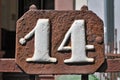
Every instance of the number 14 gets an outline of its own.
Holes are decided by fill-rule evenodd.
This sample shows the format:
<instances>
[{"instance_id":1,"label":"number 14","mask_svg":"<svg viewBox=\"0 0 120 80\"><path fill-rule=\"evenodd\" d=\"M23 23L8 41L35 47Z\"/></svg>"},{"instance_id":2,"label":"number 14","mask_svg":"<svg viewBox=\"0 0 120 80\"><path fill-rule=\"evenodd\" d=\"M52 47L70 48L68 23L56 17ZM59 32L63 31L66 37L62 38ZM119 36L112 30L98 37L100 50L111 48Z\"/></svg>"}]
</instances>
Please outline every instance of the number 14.
<instances>
[{"instance_id":1,"label":"number 14","mask_svg":"<svg viewBox=\"0 0 120 80\"><path fill-rule=\"evenodd\" d=\"M58 48L58 51L64 51L71 50L72 52L71 58L69 59L64 60L64 63L71 63L88 62L94 62L94 59L92 58L88 58L86 55L86 49L94 49L94 46L92 45L86 45L85 36L84 20L75 20L71 26L71 27L67 32L61 44ZM50 37L49 33L50 31L49 19L38 19L37 23L33 30L27 34L23 39L22 37L19 41L21 45L22 43L22 45L26 43L28 39L32 37L34 33L35 36L34 51L33 57L31 58L27 58L26 61L29 62L56 62L57 60L58 59L49 56L49 35ZM65 46L66 42L70 39L68 38L71 37L71 47L69 46Z\"/></svg>"}]
</instances>

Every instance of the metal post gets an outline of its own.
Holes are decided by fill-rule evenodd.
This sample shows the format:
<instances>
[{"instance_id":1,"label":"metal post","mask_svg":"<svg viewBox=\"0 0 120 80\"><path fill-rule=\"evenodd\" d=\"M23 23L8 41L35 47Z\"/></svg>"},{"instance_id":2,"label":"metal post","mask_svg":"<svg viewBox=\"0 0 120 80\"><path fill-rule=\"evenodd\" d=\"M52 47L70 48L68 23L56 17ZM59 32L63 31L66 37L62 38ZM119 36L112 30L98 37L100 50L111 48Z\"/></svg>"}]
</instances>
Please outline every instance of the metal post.
<instances>
[{"instance_id":1,"label":"metal post","mask_svg":"<svg viewBox=\"0 0 120 80\"><path fill-rule=\"evenodd\" d=\"M114 36L114 53L117 54L118 47L117 46L117 29L115 29Z\"/></svg>"},{"instance_id":2,"label":"metal post","mask_svg":"<svg viewBox=\"0 0 120 80\"><path fill-rule=\"evenodd\" d=\"M86 74L82 75L81 80L90 80L88 78L88 74L84 75Z\"/></svg>"},{"instance_id":3,"label":"metal post","mask_svg":"<svg viewBox=\"0 0 120 80\"><path fill-rule=\"evenodd\" d=\"M35 75L30 75L29 78L31 80L35 80Z\"/></svg>"},{"instance_id":4,"label":"metal post","mask_svg":"<svg viewBox=\"0 0 120 80\"><path fill-rule=\"evenodd\" d=\"M44 7L44 2L45 1L41 0L41 8L43 11Z\"/></svg>"},{"instance_id":5,"label":"metal post","mask_svg":"<svg viewBox=\"0 0 120 80\"><path fill-rule=\"evenodd\" d=\"M54 75L37 75L36 77L35 75L35 80L55 80Z\"/></svg>"},{"instance_id":6,"label":"metal post","mask_svg":"<svg viewBox=\"0 0 120 80\"><path fill-rule=\"evenodd\" d=\"M1 49L1 37L2 39L1 34L1 25L0 26L0 51ZM0 12L1 10L1 5L0 7ZM1 12L0 14L0 19L1 17ZM0 0L0 4L1 4L1 0ZM1 22L0 20L0 25L1 23Z\"/></svg>"}]
</instances>

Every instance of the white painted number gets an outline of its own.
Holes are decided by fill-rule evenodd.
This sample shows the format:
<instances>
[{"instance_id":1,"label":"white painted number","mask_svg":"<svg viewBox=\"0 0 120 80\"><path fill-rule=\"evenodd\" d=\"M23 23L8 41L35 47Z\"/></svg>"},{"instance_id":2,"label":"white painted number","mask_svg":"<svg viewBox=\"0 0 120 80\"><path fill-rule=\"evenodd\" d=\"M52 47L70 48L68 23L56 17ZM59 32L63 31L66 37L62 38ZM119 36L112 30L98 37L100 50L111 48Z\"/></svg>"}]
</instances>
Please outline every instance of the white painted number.
<instances>
[{"instance_id":1,"label":"white painted number","mask_svg":"<svg viewBox=\"0 0 120 80\"><path fill-rule=\"evenodd\" d=\"M35 62L56 62L57 60L58 59L49 56L49 38L50 30L49 19L38 19L37 23L34 29L30 32L23 38L22 38L19 40L20 44L23 44L21 45L25 44L28 39L33 36L34 33L35 35L35 40L34 47L35 45L34 53L32 58L27 58L26 61L28 62L32 62L30 61Z\"/></svg>"},{"instance_id":2,"label":"white painted number","mask_svg":"<svg viewBox=\"0 0 120 80\"><path fill-rule=\"evenodd\" d=\"M58 49L58 51L63 51L72 50L72 54L70 59L68 59L64 60L64 63L75 63L78 62L76 63L81 62L92 62L95 60L92 58L88 58L86 55L86 49L92 49L95 47L92 45L86 45L85 36L85 35L84 20L75 20L72 25L71 27L66 34L61 44ZM70 36L71 36L71 47L69 46L65 46L66 43Z\"/></svg>"}]
</instances>

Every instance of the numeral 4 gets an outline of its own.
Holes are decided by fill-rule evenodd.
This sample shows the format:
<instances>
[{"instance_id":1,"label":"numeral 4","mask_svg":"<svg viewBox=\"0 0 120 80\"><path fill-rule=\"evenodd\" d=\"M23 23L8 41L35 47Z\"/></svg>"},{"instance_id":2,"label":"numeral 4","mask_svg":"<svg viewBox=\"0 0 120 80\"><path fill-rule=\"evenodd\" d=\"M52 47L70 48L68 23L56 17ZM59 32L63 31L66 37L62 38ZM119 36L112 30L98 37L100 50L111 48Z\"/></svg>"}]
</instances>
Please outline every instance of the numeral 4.
<instances>
[{"instance_id":1,"label":"numeral 4","mask_svg":"<svg viewBox=\"0 0 120 80\"><path fill-rule=\"evenodd\" d=\"M59 45L58 51L63 51L72 50L72 54L70 59L68 59L64 60L64 63L75 63L78 62L76 63L83 62L92 62L95 60L92 58L88 58L86 55L86 49L94 49L94 45L86 45L85 36L85 27L84 22L86 21L82 20L75 20L72 25L70 29L69 29L65 35L65 36L60 46ZM68 38L71 37L71 46L65 46L66 42L70 39Z\"/></svg>"}]
</instances>

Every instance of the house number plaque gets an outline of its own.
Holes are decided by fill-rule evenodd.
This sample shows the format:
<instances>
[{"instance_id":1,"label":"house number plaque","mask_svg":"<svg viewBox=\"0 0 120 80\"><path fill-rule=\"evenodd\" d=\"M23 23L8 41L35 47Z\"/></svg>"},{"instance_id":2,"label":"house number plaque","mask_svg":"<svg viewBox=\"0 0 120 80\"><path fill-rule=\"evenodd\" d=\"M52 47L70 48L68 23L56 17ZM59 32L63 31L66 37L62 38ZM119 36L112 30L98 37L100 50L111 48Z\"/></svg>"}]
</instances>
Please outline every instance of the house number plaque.
<instances>
[{"instance_id":1,"label":"house number plaque","mask_svg":"<svg viewBox=\"0 0 120 80\"><path fill-rule=\"evenodd\" d=\"M103 24L101 20L96 14L91 11L87 10L75 11L51 11L41 10L33 9L35 10L30 10L25 13L17 22L16 39L16 62L20 68L27 73L30 74L87 74L94 73L101 66L104 61L104 44L103 46L104 41L103 36L104 36L103 31Z\"/></svg>"}]
</instances>

